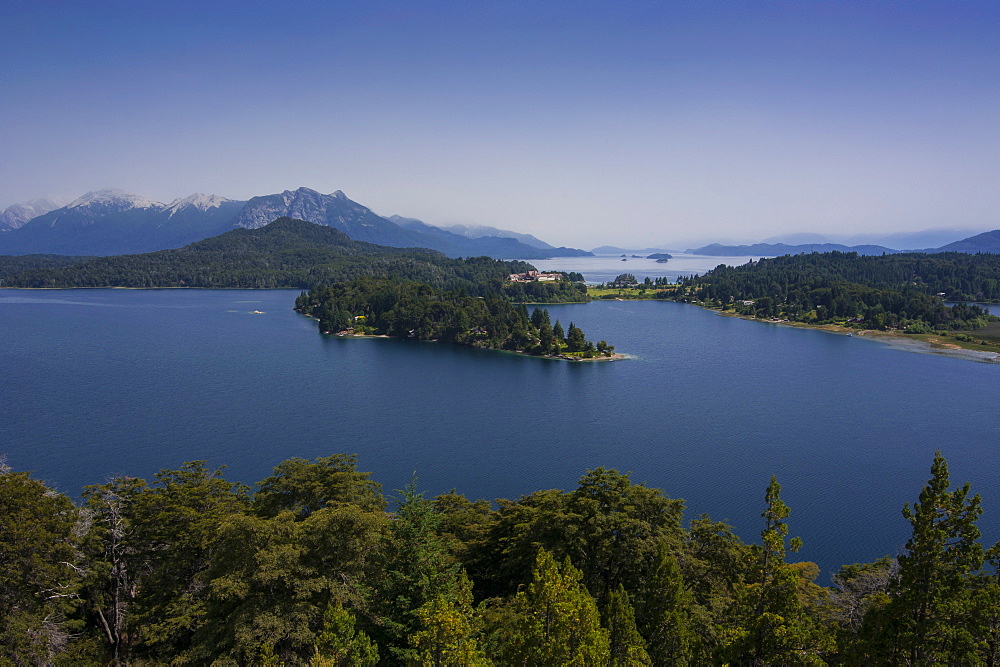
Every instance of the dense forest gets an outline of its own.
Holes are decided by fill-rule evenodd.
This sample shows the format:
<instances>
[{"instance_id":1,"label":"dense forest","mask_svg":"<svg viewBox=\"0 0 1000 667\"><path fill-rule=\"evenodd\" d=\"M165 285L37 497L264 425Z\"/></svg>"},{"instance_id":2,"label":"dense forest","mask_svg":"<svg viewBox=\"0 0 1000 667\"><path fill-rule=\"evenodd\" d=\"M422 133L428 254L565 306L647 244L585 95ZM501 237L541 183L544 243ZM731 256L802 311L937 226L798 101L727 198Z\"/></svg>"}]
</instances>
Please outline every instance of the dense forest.
<instances>
[{"instance_id":1,"label":"dense forest","mask_svg":"<svg viewBox=\"0 0 1000 667\"><path fill-rule=\"evenodd\" d=\"M530 317L523 303L515 304L507 290L514 287L536 288L534 295L549 303L564 298L577 301L585 287L568 281L505 285L498 291L493 283L478 285L480 295L470 295L466 290L440 291L424 283L380 278L362 278L350 282L338 283L304 292L296 300L295 309L318 320L319 329L325 333L376 335L453 343L478 347L526 352L537 355L564 356L587 359L612 355L614 348L602 340L595 345L572 322L566 331L558 320L553 324L547 310L535 308Z\"/></svg>"},{"instance_id":2,"label":"dense forest","mask_svg":"<svg viewBox=\"0 0 1000 667\"><path fill-rule=\"evenodd\" d=\"M983 509L967 485L951 489L946 461L938 454L916 503L902 506L913 533L899 556L841 567L829 588L816 585L817 566L789 558L801 541L789 538L789 510L773 477L762 497L760 541L745 543L724 523L703 515L682 524L683 503L609 468L588 471L572 491L547 490L494 504L452 492L426 499L414 481L390 500L350 454L309 460L289 459L249 490L197 461L157 473L152 482L124 476L85 488L81 505L26 474L0 468L0 664L210 664L421 665L968 664L992 665L1000 658L1000 545L984 550L976 523Z\"/></svg>"},{"instance_id":3,"label":"dense forest","mask_svg":"<svg viewBox=\"0 0 1000 667\"><path fill-rule=\"evenodd\" d=\"M89 256L77 256L42 254L34 254L32 255L8 256L0 256L0 281L8 280L11 276L29 270L68 266L80 263L93 258Z\"/></svg>"},{"instance_id":4,"label":"dense forest","mask_svg":"<svg viewBox=\"0 0 1000 667\"><path fill-rule=\"evenodd\" d=\"M765 259L735 267L721 265L702 276L697 275L682 279L674 298L684 301L698 301L733 310L740 314L813 323L841 322L874 329L902 329L917 333L933 330L976 330L994 320L981 307L961 303L953 307L946 306L943 301L1000 301L1000 255L949 253L930 255L915 253L878 256L861 256L855 253L830 252L806 254Z\"/></svg>"},{"instance_id":5,"label":"dense forest","mask_svg":"<svg viewBox=\"0 0 1000 667\"><path fill-rule=\"evenodd\" d=\"M238 229L181 248L144 254L91 258L64 266L56 266L50 256L18 257L0 257L0 278L7 287L131 287L135 288L180 287L263 289L272 288L304 288L367 276L392 276L425 282L436 287L451 289L465 288L491 281L499 284L508 274L532 270L531 265L519 261L505 262L488 258L450 259L438 252L416 248L394 248L355 241L339 230L291 218L282 218L255 230Z\"/></svg>"}]
</instances>

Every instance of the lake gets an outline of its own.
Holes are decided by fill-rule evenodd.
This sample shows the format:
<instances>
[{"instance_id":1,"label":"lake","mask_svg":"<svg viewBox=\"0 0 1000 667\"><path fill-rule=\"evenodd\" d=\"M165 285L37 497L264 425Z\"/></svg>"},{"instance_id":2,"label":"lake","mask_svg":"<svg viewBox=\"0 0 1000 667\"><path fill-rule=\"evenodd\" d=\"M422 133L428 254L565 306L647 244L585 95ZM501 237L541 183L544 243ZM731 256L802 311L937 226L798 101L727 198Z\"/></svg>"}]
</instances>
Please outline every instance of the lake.
<instances>
[{"instance_id":1,"label":"lake","mask_svg":"<svg viewBox=\"0 0 1000 667\"><path fill-rule=\"evenodd\" d=\"M120 474L150 478L155 471L201 458L226 467L226 478L254 483L284 459L351 452L391 495L415 474L429 496L454 488L474 498L516 497L543 488L571 489L586 470L600 465L634 473L632 478L687 501L688 518L703 513L731 522L746 542L759 538L765 488L774 473L791 508L790 532L806 541L800 557L830 569L900 551L909 533L901 506L917 499L937 448L947 457L954 482L969 481L984 500L984 544L1000 539L996 406L1000 404L1000 366L929 354L918 354L860 338L746 321L677 303L608 301L547 307L553 319L578 324L593 341L605 339L633 358L621 362L578 364L432 343L379 339L344 339L321 336L312 321L291 311L296 291L182 290L0 290L0 334L3 338L1 452L14 470L26 470L76 498L82 487Z\"/></svg>"},{"instance_id":2,"label":"lake","mask_svg":"<svg viewBox=\"0 0 1000 667\"><path fill-rule=\"evenodd\" d=\"M696 273L702 274L721 264L739 266L759 257L741 256L709 256L680 253L671 253L672 257L665 263L658 263L657 260L630 255L626 257L601 255L589 257L554 258L542 260L527 260L541 271L575 271L583 274L588 283L595 284L613 281L619 274L630 273L641 282L646 278L666 277L675 280L680 276L689 276Z\"/></svg>"}]
</instances>

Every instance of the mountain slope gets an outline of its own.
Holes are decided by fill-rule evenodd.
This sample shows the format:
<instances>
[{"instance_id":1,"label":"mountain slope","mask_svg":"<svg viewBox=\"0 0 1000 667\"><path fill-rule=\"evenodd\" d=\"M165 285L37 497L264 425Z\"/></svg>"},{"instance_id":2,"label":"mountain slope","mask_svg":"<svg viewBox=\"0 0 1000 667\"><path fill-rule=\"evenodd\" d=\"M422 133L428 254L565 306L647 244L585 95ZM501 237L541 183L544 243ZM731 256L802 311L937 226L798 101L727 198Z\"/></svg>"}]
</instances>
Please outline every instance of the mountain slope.
<instances>
[{"instance_id":1,"label":"mountain slope","mask_svg":"<svg viewBox=\"0 0 1000 667\"><path fill-rule=\"evenodd\" d=\"M490 237L470 238L449 232L414 219L400 218L395 221L382 217L360 204L351 200L340 190L328 195L303 187L296 190L252 198L233 222L233 226L254 229L280 216L292 217L340 229L355 240L395 247L420 247L433 249L452 257L488 256L498 258L518 258L531 259L558 256L588 255L585 251L564 248L541 250L511 238ZM406 221L404 226L396 221Z\"/></svg>"},{"instance_id":2,"label":"mountain slope","mask_svg":"<svg viewBox=\"0 0 1000 667\"><path fill-rule=\"evenodd\" d=\"M387 246L429 248L453 257L489 256L500 258L535 258L588 255L585 251L567 248L540 249L511 238L490 236L470 238L413 220L409 229L382 217L338 191L328 195L306 188L255 197L246 202L230 200L216 195L197 194L165 204L119 190L106 190L89 193L70 204L22 222L32 211L11 210L11 219L18 228L8 228L0 237L0 254L12 255L33 254L103 255L135 254L178 247L237 228L258 229L281 217L291 217L339 229L355 240Z\"/></svg>"},{"instance_id":3,"label":"mountain slope","mask_svg":"<svg viewBox=\"0 0 1000 667\"><path fill-rule=\"evenodd\" d=\"M19 228L0 235L0 254L27 254L110 255L145 252L181 246L213 234L242 207L242 203L215 196L196 195L165 205L137 195L117 190L104 190L89 193L67 205L34 218Z\"/></svg>"},{"instance_id":4,"label":"mountain slope","mask_svg":"<svg viewBox=\"0 0 1000 667\"><path fill-rule=\"evenodd\" d=\"M63 205L48 198L40 198L24 203L11 205L0 214L0 232L15 230L21 227L32 219L55 209L59 208Z\"/></svg>"},{"instance_id":5,"label":"mountain slope","mask_svg":"<svg viewBox=\"0 0 1000 667\"><path fill-rule=\"evenodd\" d=\"M544 242L531 235L504 230L489 226L477 225L456 225L442 226L438 225L434 228L471 239L480 239L486 237L511 238L530 246L542 249L554 249L554 246ZM391 215L388 219L404 228L410 228L433 227L418 219L405 217L397 215Z\"/></svg>"},{"instance_id":6,"label":"mountain slope","mask_svg":"<svg viewBox=\"0 0 1000 667\"><path fill-rule=\"evenodd\" d=\"M1000 230L993 230L942 246L938 248L925 251L935 253L947 252L982 253L1000 254Z\"/></svg>"},{"instance_id":7,"label":"mountain slope","mask_svg":"<svg viewBox=\"0 0 1000 667\"><path fill-rule=\"evenodd\" d=\"M421 281L440 287L460 287L482 274L498 280L512 272L527 270L524 262L505 263L485 258L473 260L453 260L431 250L386 247L353 240L339 230L292 218L281 218L259 229L238 229L179 248L143 254L95 258L62 268L41 268L4 274L4 262L0 257L0 275L6 286L35 287L156 287L306 288L317 284L348 280L363 276L394 276Z\"/></svg>"}]
</instances>

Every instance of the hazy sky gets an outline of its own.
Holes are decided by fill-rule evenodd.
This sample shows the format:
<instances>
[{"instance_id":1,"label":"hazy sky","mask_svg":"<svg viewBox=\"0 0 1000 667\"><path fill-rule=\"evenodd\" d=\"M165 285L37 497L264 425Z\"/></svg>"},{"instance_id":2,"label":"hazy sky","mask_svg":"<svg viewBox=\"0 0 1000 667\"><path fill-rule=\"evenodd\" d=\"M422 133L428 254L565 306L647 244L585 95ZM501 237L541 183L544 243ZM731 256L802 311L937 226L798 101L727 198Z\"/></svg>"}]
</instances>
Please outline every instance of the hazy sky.
<instances>
[{"instance_id":1,"label":"hazy sky","mask_svg":"<svg viewBox=\"0 0 1000 667\"><path fill-rule=\"evenodd\" d=\"M588 248L598 244L677 247L692 239L755 239L792 231L847 234L949 227L995 229L1000 220L1000 1L782 1L602 2L453 2L369 0L352 2L144 1L59 2L6 0L0 13L0 208L50 193L74 198L89 190L117 187L165 202L200 191L239 199L304 186L328 193L338 189L384 216L395 213L437 224L485 224L534 234L551 243Z\"/></svg>"}]
</instances>

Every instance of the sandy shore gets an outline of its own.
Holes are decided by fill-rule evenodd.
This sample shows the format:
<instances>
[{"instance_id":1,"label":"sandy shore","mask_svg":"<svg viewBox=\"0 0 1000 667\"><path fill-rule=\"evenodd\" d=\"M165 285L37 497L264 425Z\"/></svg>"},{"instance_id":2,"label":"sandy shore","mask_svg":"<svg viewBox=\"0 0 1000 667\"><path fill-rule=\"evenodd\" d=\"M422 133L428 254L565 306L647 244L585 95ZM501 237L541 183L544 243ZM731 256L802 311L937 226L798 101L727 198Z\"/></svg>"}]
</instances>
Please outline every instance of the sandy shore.
<instances>
[{"instance_id":1,"label":"sandy shore","mask_svg":"<svg viewBox=\"0 0 1000 667\"><path fill-rule=\"evenodd\" d=\"M805 323L773 319L761 319L729 312L722 312L712 308L706 308L720 315L764 323L825 331L834 334L846 335L850 334L854 337L874 340L898 349L919 353L942 355L985 363L1000 363L1000 350L970 349L948 339L930 334L907 334L897 331L887 331L859 329L833 324L813 325Z\"/></svg>"}]
</instances>

